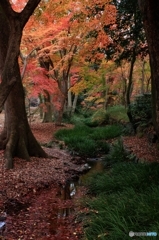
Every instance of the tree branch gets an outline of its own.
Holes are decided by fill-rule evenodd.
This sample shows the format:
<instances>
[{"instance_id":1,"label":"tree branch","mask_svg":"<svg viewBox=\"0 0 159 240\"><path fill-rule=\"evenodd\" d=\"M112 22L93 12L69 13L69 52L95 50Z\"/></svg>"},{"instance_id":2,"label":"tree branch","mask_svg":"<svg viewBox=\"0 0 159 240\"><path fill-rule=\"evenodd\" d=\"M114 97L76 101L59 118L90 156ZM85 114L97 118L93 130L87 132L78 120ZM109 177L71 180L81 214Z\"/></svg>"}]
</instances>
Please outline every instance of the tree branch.
<instances>
[{"instance_id":1,"label":"tree branch","mask_svg":"<svg viewBox=\"0 0 159 240\"><path fill-rule=\"evenodd\" d=\"M9 19L19 15L19 13L15 12L12 8L10 3L9 0L1 0L0 3L1 8L2 6L3 11L7 17Z\"/></svg>"},{"instance_id":2,"label":"tree branch","mask_svg":"<svg viewBox=\"0 0 159 240\"><path fill-rule=\"evenodd\" d=\"M20 25L22 29L23 29L25 25L29 19L30 17L33 13L36 7L37 7L41 0L29 0L25 7L24 8L20 13L16 12L13 10L9 1L10 0L0 0L0 5L2 8L7 18L11 21L14 19L12 18L19 18Z\"/></svg>"},{"instance_id":3,"label":"tree branch","mask_svg":"<svg viewBox=\"0 0 159 240\"><path fill-rule=\"evenodd\" d=\"M20 57L24 65L21 73L21 79L23 80L25 73L27 65L27 62L28 60L31 56L34 51L37 50L37 47L32 50L31 51L27 56L24 56L20 50Z\"/></svg>"},{"instance_id":4,"label":"tree branch","mask_svg":"<svg viewBox=\"0 0 159 240\"><path fill-rule=\"evenodd\" d=\"M24 27L27 22L29 19L29 18L33 13L36 7L37 7L41 0L29 0L28 2L20 14L21 26ZM6 0L2 0L4 1Z\"/></svg>"}]
</instances>

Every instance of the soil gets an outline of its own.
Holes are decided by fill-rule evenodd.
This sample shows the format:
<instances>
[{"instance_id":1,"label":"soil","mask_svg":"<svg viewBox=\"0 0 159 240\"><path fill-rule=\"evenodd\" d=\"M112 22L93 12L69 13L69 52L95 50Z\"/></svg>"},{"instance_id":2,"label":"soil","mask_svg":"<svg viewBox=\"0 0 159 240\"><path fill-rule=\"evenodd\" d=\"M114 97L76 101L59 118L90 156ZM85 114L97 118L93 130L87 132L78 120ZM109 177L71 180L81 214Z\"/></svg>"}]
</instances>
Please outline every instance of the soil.
<instances>
[{"instance_id":1,"label":"soil","mask_svg":"<svg viewBox=\"0 0 159 240\"><path fill-rule=\"evenodd\" d=\"M0 152L0 179L1 183L0 188L0 212L1 210L0 221L5 222L6 226L0 239L11 240L70 240L81 239L82 233L82 226L81 222L77 221L77 213L79 206L78 199L85 194L85 190L80 188L76 193L75 197L70 197L70 181L75 181L82 172L81 161L71 156L68 150L60 149L53 136L56 131L61 128L70 128L74 125L55 126L54 123L42 123L36 120L31 125L32 130L36 138L43 146L52 141L55 142L51 148L44 147L45 151L52 157L45 159L32 157L30 162L17 158L14 159L14 169L10 170L4 170L4 158L3 151ZM131 137L124 137L123 139L125 146L131 150L138 158L142 158L146 161L159 161L159 151L156 146L156 144L150 145L145 137L139 139L136 135ZM0 130L3 126L4 116L1 113L0 118Z\"/></svg>"}]
</instances>

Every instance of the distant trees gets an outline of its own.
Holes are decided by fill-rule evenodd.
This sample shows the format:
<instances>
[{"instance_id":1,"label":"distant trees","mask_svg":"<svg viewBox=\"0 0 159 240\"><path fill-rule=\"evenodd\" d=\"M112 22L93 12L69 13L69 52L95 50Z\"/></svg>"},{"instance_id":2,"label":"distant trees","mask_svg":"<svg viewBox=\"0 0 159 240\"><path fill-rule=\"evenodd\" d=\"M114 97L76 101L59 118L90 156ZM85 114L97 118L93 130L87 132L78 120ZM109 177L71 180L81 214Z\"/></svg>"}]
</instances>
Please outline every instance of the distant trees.
<instances>
[{"instance_id":1,"label":"distant trees","mask_svg":"<svg viewBox=\"0 0 159 240\"><path fill-rule=\"evenodd\" d=\"M128 84L124 78L123 81L125 85L123 84L125 95L125 101L126 105L130 105L130 98L132 90L133 82L133 71L136 59L139 56L142 60L148 53L147 44L143 27L143 24L141 18L141 14L139 9L137 0L131 0L133 1L125 0L112 0L117 9L117 18L116 23L114 29L110 33L110 35L113 40L106 50L106 54L108 59L113 59L116 63L120 65L123 60L127 60L130 64L129 74L128 79ZM109 32L109 28L108 30L106 26L104 31Z\"/></svg>"},{"instance_id":2,"label":"distant trees","mask_svg":"<svg viewBox=\"0 0 159 240\"><path fill-rule=\"evenodd\" d=\"M54 91L52 94L52 98L55 120L57 124L61 123L64 110L67 100L70 102L68 98L68 91L71 86L70 80L76 67L78 64L78 68L85 66L85 62L96 63L104 58L104 52L100 50L107 46L111 40L104 31L104 26L115 22L116 16L116 10L114 5L110 4L110 1L105 1L101 0L96 2L88 1L66 1L62 3L61 1L52 1L50 0L45 7L41 6L41 11L37 9L36 13L28 24L23 36L23 46L22 51L26 52L25 46L34 48L38 47L37 58L45 59L48 57L51 62L48 74L54 85L56 83L58 94ZM59 103L57 109L57 105L54 100Z\"/></svg>"}]
</instances>

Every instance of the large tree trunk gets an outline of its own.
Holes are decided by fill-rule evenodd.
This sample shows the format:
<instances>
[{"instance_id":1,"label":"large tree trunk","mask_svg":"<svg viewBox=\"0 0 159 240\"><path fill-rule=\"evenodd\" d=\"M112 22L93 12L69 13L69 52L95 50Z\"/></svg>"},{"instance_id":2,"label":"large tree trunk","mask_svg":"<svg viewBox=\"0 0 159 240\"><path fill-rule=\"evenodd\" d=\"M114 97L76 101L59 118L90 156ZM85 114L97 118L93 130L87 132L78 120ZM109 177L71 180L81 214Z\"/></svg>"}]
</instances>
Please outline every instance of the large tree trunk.
<instances>
[{"instance_id":1,"label":"large tree trunk","mask_svg":"<svg viewBox=\"0 0 159 240\"><path fill-rule=\"evenodd\" d=\"M158 136L159 138L159 1L157 0L138 0L140 9L143 17L144 28L146 33L146 36L148 44L150 59L151 72L152 88L153 100L154 98L153 107L153 114L154 120L153 118L154 125Z\"/></svg>"},{"instance_id":2,"label":"large tree trunk","mask_svg":"<svg viewBox=\"0 0 159 240\"><path fill-rule=\"evenodd\" d=\"M19 75L19 79L13 87L13 88L8 97L5 104L5 118L4 129L1 135L0 136L0 147L1 149L5 149L6 167L8 169L13 168L13 156L17 156L26 160L30 160L30 156L45 157L47 156L39 144L36 140L31 131L30 127L28 123L27 115L25 110L24 93L23 88L20 77Z\"/></svg>"},{"instance_id":3,"label":"large tree trunk","mask_svg":"<svg viewBox=\"0 0 159 240\"><path fill-rule=\"evenodd\" d=\"M66 101L68 92L68 86L67 79L68 81L68 76L58 81L58 85L60 92L59 96L58 97L59 106L58 109L54 108L55 124L60 126L62 123L63 116L64 112L65 106Z\"/></svg>"},{"instance_id":4,"label":"large tree trunk","mask_svg":"<svg viewBox=\"0 0 159 240\"><path fill-rule=\"evenodd\" d=\"M27 116L25 109L24 91L23 89L18 62L19 50L22 33L23 28L33 10L36 6L40 0L29 0L28 4L25 9L22 14L16 13L10 8L10 4L8 0L1 0L0 5L0 31L5 34L0 39L0 73L2 80L0 91L0 105L3 105L5 101L5 120L3 132L0 136L0 148L5 149L6 167L8 169L13 168L13 160L14 156L16 156L29 160L29 156L47 157L47 154L43 150L36 140L31 131L30 127L28 123ZM5 95L3 89L6 89Z\"/></svg>"}]
</instances>

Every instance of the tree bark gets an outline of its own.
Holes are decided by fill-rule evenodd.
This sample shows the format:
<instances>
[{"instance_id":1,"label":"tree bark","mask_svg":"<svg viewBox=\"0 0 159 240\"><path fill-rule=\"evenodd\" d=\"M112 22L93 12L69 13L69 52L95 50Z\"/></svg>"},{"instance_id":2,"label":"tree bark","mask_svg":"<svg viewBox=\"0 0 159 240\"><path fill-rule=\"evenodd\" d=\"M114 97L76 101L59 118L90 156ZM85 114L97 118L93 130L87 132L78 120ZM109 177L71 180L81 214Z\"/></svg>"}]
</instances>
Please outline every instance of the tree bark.
<instances>
[{"instance_id":1,"label":"tree bark","mask_svg":"<svg viewBox=\"0 0 159 240\"><path fill-rule=\"evenodd\" d=\"M0 30L3 35L0 39L0 73L2 80L0 87L0 106L4 106L3 105L5 101L5 119L4 128L0 136L0 149L5 149L6 167L8 169L13 168L13 158L16 156L20 157L24 159L29 160L31 156L43 157L47 157L47 155L38 143L32 133L28 122L25 107L25 102L24 91L22 83L18 61L20 45L23 27L27 21L40 0L29 0L28 3L22 13L15 13L12 9L8 0L1 0L0 5ZM7 89L8 90L3 95L3 89Z\"/></svg>"},{"instance_id":2,"label":"tree bark","mask_svg":"<svg viewBox=\"0 0 159 240\"><path fill-rule=\"evenodd\" d=\"M44 102L46 110L44 113L43 121L44 123L48 122L52 122L53 118L52 120L52 106L50 93L46 90L44 90ZM50 67L50 65L52 65L51 59L48 57L49 58L41 57L40 56L39 61L40 67L44 68L47 71L49 71Z\"/></svg>"},{"instance_id":3,"label":"tree bark","mask_svg":"<svg viewBox=\"0 0 159 240\"><path fill-rule=\"evenodd\" d=\"M143 59L142 67L142 71L141 84L141 94L144 94L145 92L145 65L146 63Z\"/></svg>"},{"instance_id":4,"label":"tree bark","mask_svg":"<svg viewBox=\"0 0 159 240\"><path fill-rule=\"evenodd\" d=\"M44 123L51 122L53 121L52 116L52 108L51 97L48 91L47 90L43 91L45 92L44 98L44 102L46 110L45 112L44 110L44 114L43 121Z\"/></svg>"},{"instance_id":5,"label":"tree bark","mask_svg":"<svg viewBox=\"0 0 159 240\"><path fill-rule=\"evenodd\" d=\"M131 102L130 99L132 90L133 78L133 74L134 66L136 59L136 48L135 45L133 49L132 58L130 64L130 70L129 72L128 83L126 97L126 102L127 106L129 106Z\"/></svg>"},{"instance_id":6,"label":"tree bark","mask_svg":"<svg viewBox=\"0 0 159 240\"><path fill-rule=\"evenodd\" d=\"M72 110L71 113L73 114L75 112L78 98L78 94L75 94L72 106Z\"/></svg>"},{"instance_id":7,"label":"tree bark","mask_svg":"<svg viewBox=\"0 0 159 240\"><path fill-rule=\"evenodd\" d=\"M157 0L138 0L140 9L142 14L143 18L144 27L148 44L149 53L150 57L151 74L152 88L152 92L154 101L153 108L153 121L156 132L159 138L159 13L159 1Z\"/></svg>"}]
</instances>

